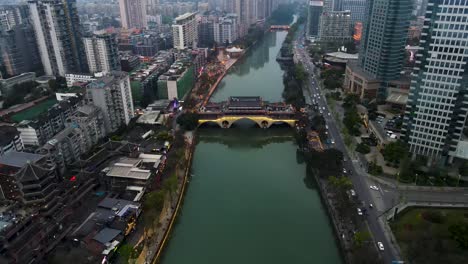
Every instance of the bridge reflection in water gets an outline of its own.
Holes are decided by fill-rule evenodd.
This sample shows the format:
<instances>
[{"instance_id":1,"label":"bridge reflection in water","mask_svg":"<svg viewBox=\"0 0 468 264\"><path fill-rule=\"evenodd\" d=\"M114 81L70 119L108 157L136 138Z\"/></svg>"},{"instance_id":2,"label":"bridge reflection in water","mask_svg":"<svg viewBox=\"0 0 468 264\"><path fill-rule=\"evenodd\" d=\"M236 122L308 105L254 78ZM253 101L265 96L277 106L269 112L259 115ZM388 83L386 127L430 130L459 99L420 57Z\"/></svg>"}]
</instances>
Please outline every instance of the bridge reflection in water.
<instances>
[{"instance_id":1,"label":"bridge reflection in water","mask_svg":"<svg viewBox=\"0 0 468 264\"><path fill-rule=\"evenodd\" d=\"M207 123L214 123L218 125L222 128L229 128L236 122L240 120L250 120L254 122L261 128L268 128L275 124L283 123L287 124L291 127L294 127L297 121L296 112L292 106L284 103L271 103L263 101L261 97L230 97L227 102L215 103L209 103L201 108L199 112L200 117L199 121L199 125Z\"/></svg>"}]
</instances>

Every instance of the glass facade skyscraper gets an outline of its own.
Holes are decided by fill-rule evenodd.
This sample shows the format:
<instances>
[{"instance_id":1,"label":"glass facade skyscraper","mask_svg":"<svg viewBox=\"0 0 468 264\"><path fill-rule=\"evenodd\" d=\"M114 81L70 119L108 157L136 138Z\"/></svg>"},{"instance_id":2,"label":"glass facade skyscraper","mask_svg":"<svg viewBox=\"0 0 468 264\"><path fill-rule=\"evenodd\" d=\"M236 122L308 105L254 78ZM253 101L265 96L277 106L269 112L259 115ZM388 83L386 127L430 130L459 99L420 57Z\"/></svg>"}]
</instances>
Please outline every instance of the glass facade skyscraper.
<instances>
[{"instance_id":1,"label":"glass facade skyscraper","mask_svg":"<svg viewBox=\"0 0 468 264\"><path fill-rule=\"evenodd\" d=\"M468 0L429 0L425 17L422 37L420 41L420 51L416 58L416 65L414 69L410 92L407 104L403 132L412 152L414 157L418 155L428 157L428 164L447 162L451 163L455 158L468 159L468 141L462 130L466 127L468 108Z\"/></svg>"},{"instance_id":2,"label":"glass facade skyscraper","mask_svg":"<svg viewBox=\"0 0 468 264\"><path fill-rule=\"evenodd\" d=\"M308 10L307 31L307 36L311 38L317 38L319 35L320 17L323 11L324 7L324 2L321 0L311 0L309 1Z\"/></svg>"},{"instance_id":3,"label":"glass facade skyscraper","mask_svg":"<svg viewBox=\"0 0 468 264\"><path fill-rule=\"evenodd\" d=\"M398 79L403 66L405 51L405 46L412 8L412 0L375 0L368 2L366 9L366 19L364 26L360 52L360 66L366 73L379 80L383 83L382 87L377 94L385 97L385 83L394 80Z\"/></svg>"}]
</instances>

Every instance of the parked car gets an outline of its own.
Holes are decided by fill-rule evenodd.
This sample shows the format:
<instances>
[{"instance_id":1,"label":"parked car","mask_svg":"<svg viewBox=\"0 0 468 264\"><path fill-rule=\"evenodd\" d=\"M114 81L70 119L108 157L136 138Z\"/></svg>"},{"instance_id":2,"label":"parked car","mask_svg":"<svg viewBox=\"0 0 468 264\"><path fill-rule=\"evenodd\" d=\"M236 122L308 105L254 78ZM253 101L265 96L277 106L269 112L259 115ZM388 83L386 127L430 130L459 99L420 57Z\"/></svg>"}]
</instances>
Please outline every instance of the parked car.
<instances>
[{"instance_id":1,"label":"parked car","mask_svg":"<svg viewBox=\"0 0 468 264\"><path fill-rule=\"evenodd\" d=\"M370 189L377 191L380 189L376 186L374 185L373 184L372 186L371 184Z\"/></svg>"},{"instance_id":2,"label":"parked car","mask_svg":"<svg viewBox=\"0 0 468 264\"><path fill-rule=\"evenodd\" d=\"M357 208L358 215L361 215L362 217L363 214L361 209L359 208Z\"/></svg>"}]
</instances>

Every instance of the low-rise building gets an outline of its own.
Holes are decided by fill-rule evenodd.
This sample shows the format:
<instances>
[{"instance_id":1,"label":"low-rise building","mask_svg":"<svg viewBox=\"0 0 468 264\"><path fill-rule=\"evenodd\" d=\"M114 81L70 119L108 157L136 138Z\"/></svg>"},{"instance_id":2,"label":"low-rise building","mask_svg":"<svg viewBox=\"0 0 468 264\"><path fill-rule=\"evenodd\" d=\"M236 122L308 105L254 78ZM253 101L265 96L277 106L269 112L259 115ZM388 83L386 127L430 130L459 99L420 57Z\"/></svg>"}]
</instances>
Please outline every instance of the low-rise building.
<instances>
[{"instance_id":1,"label":"low-rise building","mask_svg":"<svg viewBox=\"0 0 468 264\"><path fill-rule=\"evenodd\" d=\"M358 54L351 54L343 52L337 51L339 52L334 52L325 54L322 59L322 61L325 65L329 65L333 67L340 68L344 70L346 67L348 63L353 63L357 62L358 56Z\"/></svg>"},{"instance_id":2,"label":"low-rise building","mask_svg":"<svg viewBox=\"0 0 468 264\"><path fill-rule=\"evenodd\" d=\"M127 187L130 186L146 187L150 179L153 174L152 169L155 164L153 161L153 165L149 165L145 163L143 158L125 158L121 158L111 166L103 170L105 174L105 180L106 184L112 191L117 192L124 192ZM159 155L152 155L160 159L162 157ZM157 164L159 165L159 160Z\"/></svg>"},{"instance_id":3,"label":"low-rise building","mask_svg":"<svg viewBox=\"0 0 468 264\"><path fill-rule=\"evenodd\" d=\"M177 60L170 68L167 72L160 76L158 82L158 99L171 99L176 98L180 99L184 98L187 93L193 88L195 81L195 76L194 67L191 61L191 58L183 58Z\"/></svg>"},{"instance_id":4,"label":"low-rise building","mask_svg":"<svg viewBox=\"0 0 468 264\"><path fill-rule=\"evenodd\" d=\"M95 80L95 78L93 75L85 74L66 74L65 76L67 84L67 87L71 87L76 85L85 84Z\"/></svg>"},{"instance_id":5,"label":"low-rise building","mask_svg":"<svg viewBox=\"0 0 468 264\"><path fill-rule=\"evenodd\" d=\"M0 198L3 200L11 200L18 201L25 205L31 206L36 205L42 205L51 203L56 197L57 176L55 164L47 156L23 152L10 152L0 157Z\"/></svg>"},{"instance_id":6,"label":"low-rise building","mask_svg":"<svg viewBox=\"0 0 468 264\"><path fill-rule=\"evenodd\" d=\"M36 80L36 73L34 72L25 72L27 73L22 73L16 76L6 79L0 79L0 83L2 83L5 89L8 89L14 86L14 85L23 83L27 82L31 82Z\"/></svg>"},{"instance_id":7,"label":"low-rise building","mask_svg":"<svg viewBox=\"0 0 468 264\"><path fill-rule=\"evenodd\" d=\"M78 96L76 97L71 97L66 100L61 101L54 105L44 113L43 113L33 120L23 120L16 126L21 135L24 146L41 146L44 144L54 136L65 128L67 122L75 112L78 107L82 102L82 96Z\"/></svg>"},{"instance_id":8,"label":"low-rise building","mask_svg":"<svg viewBox=\"0 0 468 264\"><path fill-rule=\"evenodd\" d=\"M140 60L138 56L135 56L128 53L126 53L121 56L121 62L120 60L122 72L123 71L128 72L130 72L136 69L140 64Z\"/></svg>"},{"instance_id":9,"label":"low-rise building","mask_svg":"<svg viewBox=\"0 0 468 264\"><path fill-rule=\"evenodd\" d=\"M141 67L130 73L130 78L132 89L132 95L134 102L141 104L144 103L144 105L156 99L157 91L157 84L159 76L168 70L170 66L174 61L174 54L170 51L163 51L159 52L158 56L154 58L148 63L141 66Z\"/></svg>"},{"instance_id":10,"label":"low-rise building","mask_svg":"<svg viewBox=\"0 0 468 264\"><path fill-rule=\"evenodd\" d=\"M376 98L378 90L380 86L381 82L373 77L362 70L362 68L358 67L356 63L348 63L346 67L345 77L343 87L346 92L355 94L359 95L360 99L366 99L371 100Z\"/></svg>"}]
</instances>

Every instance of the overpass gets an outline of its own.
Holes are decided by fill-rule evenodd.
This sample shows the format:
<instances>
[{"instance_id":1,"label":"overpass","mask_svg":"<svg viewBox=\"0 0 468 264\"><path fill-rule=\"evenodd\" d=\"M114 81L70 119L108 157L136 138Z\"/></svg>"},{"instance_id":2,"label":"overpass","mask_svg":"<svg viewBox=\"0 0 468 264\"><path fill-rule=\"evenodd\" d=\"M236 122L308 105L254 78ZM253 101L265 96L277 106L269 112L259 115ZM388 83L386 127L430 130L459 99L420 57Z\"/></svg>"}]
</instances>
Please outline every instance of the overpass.
<instances>
[{"instance_id":1,"label":"overpass","mask_svg":"<svg viewBox=\"0 0 468 264\"><path fill-rule=\"evenodd\" d=\"M290 27L289 25L271 25L270 28L270 30L284 30L289 31Z\"/></svg>"},{"instance_id":2,"label":"overpass","mask_svg":"<svg viewBox=\"0 0 468 264\"><path fill-rule=\"evenodd\" d=\"M295 127L297 119L296 112L292 106L284 103L271 103L263 101L261 97L230 97L228 101L219 103L210 103L200 108L198 113L200 117L199 121L199 125L210 123L216 124L222 128L229 128L236 122L240 120L249 120L255 122L260 128L268 128L275 124L287 124L291 127Z\"/></svg>"}]
</instances>

